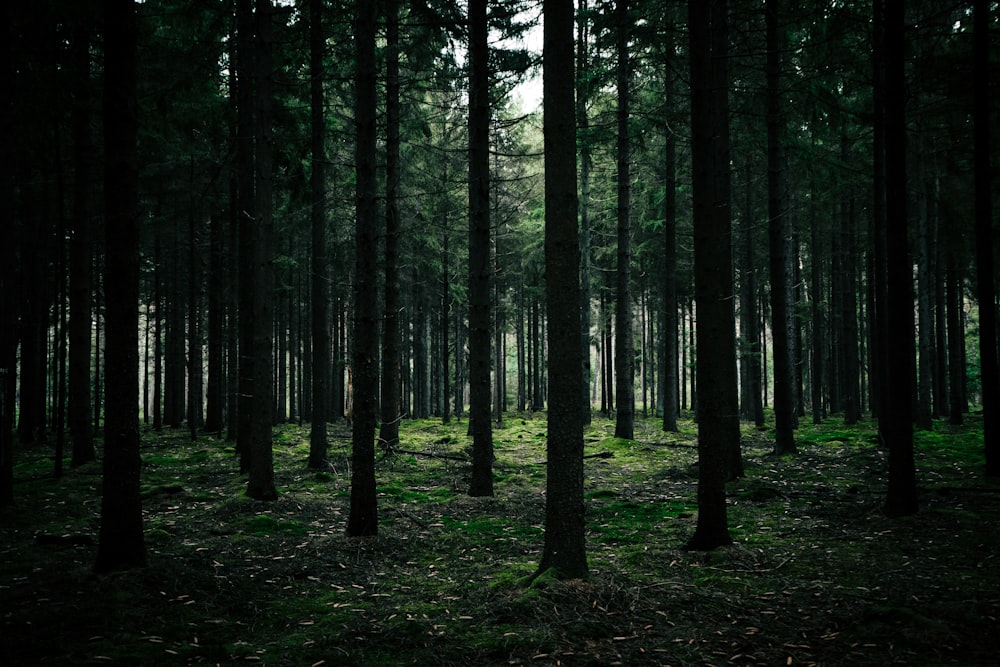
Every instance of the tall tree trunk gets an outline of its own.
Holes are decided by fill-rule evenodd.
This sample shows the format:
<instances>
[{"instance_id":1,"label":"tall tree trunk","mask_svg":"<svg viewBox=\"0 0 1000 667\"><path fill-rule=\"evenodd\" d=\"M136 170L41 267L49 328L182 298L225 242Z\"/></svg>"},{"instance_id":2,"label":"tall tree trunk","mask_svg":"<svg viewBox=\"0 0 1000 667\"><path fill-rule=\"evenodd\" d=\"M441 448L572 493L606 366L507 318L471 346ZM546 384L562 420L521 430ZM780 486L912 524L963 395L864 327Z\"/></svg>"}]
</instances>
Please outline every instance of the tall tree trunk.
<instances>
[{"instance_id":1,"label":"tall tree trunk","mask_svg":"<svg viewBox=\"0 0 1000 667\"><path fill-rule=\"evenodd\" d=\"M400 204L400 144L399 9L398 0L387 0L386 7L386 188L385 287L382 348L382 398L381 403L382 419L378 444L390 451L399 445L399 433L401 380L400 352L401 342L399 318L400 302L399 293L399 242L401 231Z\"/></svg>"},{"instance_id":2,"label":"tall tree trunk","mask_svg":"<svg viewBox=\"0 0 1000 667\"><path fill-rule=\"evenodd\" d=\"M754 232L752 169L751 160L747 154L744 170L745 203L742 219L742 238L740 294L740 308L741 350L743 354L741 369L741 380L744 389L742 393L741 411L745 419L753 420L756 426L761 429L764 425L764 415L761 391L761 368L760 318L757 307L757 279L755 261L756 254Z\"/></svg>"},{"instance_id":3,"label":"tall tree trunk","mask_svg":"<svg viewBox=\"0 0 1000 667\"><path fill-rule=\"evenodd\" d=\"M95 571L102 572L146 566L146 555L143 535L140 490L140 448L138 406L138 341L139 251L136 74L137 34L134 0L104 0L105 22L104 43L105 55L104 122L105 144L105 221L107 312L107 341L105 385L106 400L101 519Z\"/></svg>"},{"instance_id":4,"label":"tall tree trunk","mask_svg":"<svg viewBox=\"0 0 1000 667\"><path fill-rule=\"evenodd\" d=\"M679 402L678 397L679 370L678 365L678 310L677 287L677 197L676 173L677 169L677 135L669 126L666 132L664 151L664 252L663 317L662 331L663 347L663 378L661 396L663 411L662 427L664 431L675 432L679 431L677 423ZM666 56L664 64L664 94L666 107L671 110L676 104L675 47L672 38L665 49Z\"/></svg>"},{"instance_id":5,"label":"tall tree trunk","mask_svg":"<svg viewBox=\"0 0 1000 667\"><path fill-rule=\"evenodd\" d=\"M238 330L239 336L238 392L236 450L239 456L241 472L248 472L250 467L251 435L250 422L253 409L251 402L254 390L253 350L254 262L254 245L256 218L254 188L254 33L252 0L237 0L236 7L237 39L237 130L235 158L239 191L238 202L239 230L238 234L239 278Z\"/></svg>"},{"instance_id":6,"label":"tall tree trunk","mask_svg":"<svg viewBox=\"0 0 1000 667\"><path fill-rule=\"evenodd\" d=\"M199 252L200 236L192 197L191 208L189 212L188 266L189 272L188 328L188 394L187 419L192 441L196 439L198 430L203 426L203 356L201 303L202 277L201 258ZM191 159L192 171L192 182L191 186L193 191L193 155Z\"/></svg>"},{"instance_id":7,"label":"tall tree trunk","mask_svg":"<svg viewBox=\"0 0 1000 667\"><path fill-rule=\"evenodd\" d=\"M469 246L470 414L473 443L472 475L469 492L473 496L493 496L493 454L490 380L491 348L490 333L490 289L491 275L490 252L490 216L489 131L490 125L487 6L486 0L469 0L469 52L470 74L469 109L469 196L470 218Z\"/></svg>"},{"instance_id":8,"label":"tall tree trunk","mask_svg":"<svg viewBox=\"0 0 1000 667\"><path fill-rule=\"evenodd\" d=\"M873 128L872 149L873 155L871 240L872 238L874 298L873 328L871 356L873 369L871 382L873 415L880 418L887 408L882 401L887 392L889 343L888 325L889 317L886 312L888 306L886 228L886 177L886 97L885 74L886 61L885 46L885 0L873 0L873 56L872 60L873 94Z\"/></svg>"},{"instance_id":9,"label":"tall tree trunk","mask_svg":"<svg viewBox=\"0 0 1000 667\"><path fill-rule=\"evenodd\" d=\"M627 0L617 0L615 12L616 28L617 130L617 241L615 347L615 381L618 400L616 414L615 437L633 439L635 410L634 389L635 370L631 283L631 186L630 163L631 152L629 132L630 108L630 78L628 42L631 30L631 22Z\"/></svg>"},{"instance_id":10,"label":"tall tree trunk","mask_svg":"<svg viewBox=\"0 0 1000 667\"><path fill-rule=\"evenodd\" d=\"M271 0L255 0L255 20L254 59L255 81L254 112L255 128L254 191L256 220L253 226L252 275L253 288L250 363L253 385L250 403L249 433L249 475L247 495L255 500L275 500L277 496L273 470L272 432L274 416L274 388L272 382L272 354L274 311L274 280L273 269L274 227L272 205L272 79L273 75L271 31L272 11Z\"/></svg>"},{"instance_id":11,"label":"tall tree trunk","mask_svg":"<svg viewBox=\"0 0 1000 667\"><path fill-rule=\"evenodd\" d=\"M889 451L888 488L884 510L888 516L895 517L913 514L918 508L914 455L912 415L914 356L912 265L908 253L907 226L905 76L905 0L895 0L885 4L886 198L887 291L889 300L886 309L888 340L892 341L887 362L887 384L882 387L885 412L880 414L880 429Z\"/></svg>"},{"instance_id":12,"label":"tall tree trunk","mask_svg":"<svg viewBox=\"0 0 1000 667\"><path fill-rule=\"evenodd\" d=\"M221 436L224 420L224 350L223 341L225 313L223 299L223 295L226 291L226 274L224 270L225 257L224 240L224 225L223 216L219 213L211 215L209 234L209 278L206 286L208 318L207 326L208 358L208 372L206 390L205 432Z\"/></svg>"},{"instance_id":13,"label":"tall tree trunk","mask_svg":"<svg viewBox=\"0 0 1000 667\"><path fill-rule=\"evenodd\" d=\"M327 424L328 420L328 389L330 373L329 288L327 250L325 165L324 69L323 62L325 39L322 17L324 9L323 0L309 0L310 31L311 156L311 260L312 266L311 283L312 387L309 468L320 469L326 465L328 454Z\"/></svg>"},{"instance_id":14,"label":"tall tree trunk","mask_svg":"<svg viewBox=\"0 0 1000 667\"><path fill-rule=\"evenodd\" d=\"M818 215L816 173L817 169L815 165L810 166L810 189L809 210L811 265L810 281L811 295L811 367L812 371L811 394L812 419L814 424L820 424L826 418L826 406L823 392L825 384L824 353L824 332L827 326L824 316L824 298L823 271L824 257ZM811 124L812 129L811 142L815 150L816 116L814 111Z\"/></svg>"},{"instance_id":15,"label":"tall tree trunk","mask_svg":"<svg viewBox=\"0 0 1000 667\"><path fill-rule=\"evenodd\" d=\"M929 205L924 166L927 159L924 139L921 135L915 142L917 155L915 162L917 166L917 241L916 245L917 275L917 318L918 322L917 387L917 408L914 422L918 428L929 430L933 429L933 397L934 363L933 323L931 305L933 294L933 287L931 281L931 241L929 237Z\"/></svg>"},{"instance_id":16,"label":"tall tree trunk","mask_svg":"<svg viewBox=\"0 0 1000 667\"><path fill-rule=\"evenodd\" d=\"M590 388L592 380L591 353L591 274L590 188L592 162L590 129L588 109L591 94L589 49L590 29L588 11L588 0L580 0L577 12L576 99L576 119L580 158L579 178L580 186L578 206L579 217L580 273L580 314L582 350L581 359L583 389L581 393L582 416L583 424L588 425L592 420L592 408L590 398Z\"/></svg>"},{"instance_id":17,"label":"tall tree trunk","mask_svg":"<svg viewBox=\"0 0 1000 667\"><path fill-rule=\"evenodd\" d=\"M73 127L74 173L72 220L72 235L69 264L70 300L68 389L69 393L69 423L72 446L71 466L76 467L96 458L90 419L91 393L91 348L92 234L90 222L91 215L89 194L92 187L92 145L90 133L90 42L89 26L79 16L80 25L75 26L72 45L74 74Z\"/></svg>"},{"instance_id":18,"label":"tall tree trunk","mask_svg":"<svg viewBox=\"0 0 1000 667\"><path fill-rule=\"evenodd\" d=\"M693 210L694 221L695 295L698 306L697 344L698 444L699 475L697 496L699 512L696 530L685 547L694 550L709 550L732 542L727 521L725 481L730 473L729 458L731 450L738 447L740 438L737 393L734 314L731 297L733 290L729 188L728 83L726 38L728 4L726 0L689 0Z\"/></svg>"},{"instance_id":19,"label":"tall tree trunk","mask_svg":"<svg viewBox=\"0 0 1000 667\"><path fill-rule=\"evenodd\" d=\"M5 243L0 244L0 509L14 503L13 482L13 431L15 406L18 299L15 287L17 283L16 240L18 235L9 206L0 206L0 228L7 230L8 237ZM4 3L0 15L0 84L3 90L11 90L12 69L10 23L10 4ZM0 198L8 203L13 200L13 185L10 141L0 141ZM0 102L0 127L11 128L12 100L6 95Z\"/></svg>"},{"instance_id":20,"label":"tall tree trunk","mask_svg":"<svg viewBox=\"0 0 1000 667\"><path fill-rule=\"evenodd\" d=\"M990 123L991 112L990 89L990 3L985 0L975 0L974 5L974 156L977 298L979 304L980 326L979 343L984 423L984 441L987 476L1000 476L1000 381L998 377L997 326L994 262L995 237L992 217Z\"/></svg>"},{"instance_id":21,"label":"tall tree trunk","mask_svg":"<svg viewBox=\"0 0 1000 667\"><path fill-rule=\"evenodd\" d=\"M793 429L795 404L791 328L791 306L789 299L791 281L790 264L791 227L787 199L785 165L785 114L782 101L781 79L783 41L779 33L780 0L767 0L765 7L767 42L767 116L769 237L773 360L774 374L775 454L789 454L797 452Z\"/></svg>"},{"instance_id":22,"label":"tall tree trunk","mask_svg":"<svg viewBox=\"0 0 1000 667\"><path fill-rule=\"evenodd\" d=\"M582 403L578 394L583 388L581 364L579 254L577 219L576 146L573 98L574 78L566 73L573 70L573 0L545 0L544 53L545 234L546 298L550 330L548 363L551 388L547 424L547 460L545 542L538 574L552 568L562 578L585 578L588 573L585 545L585 528Z\"/></svg>"},{"instance_id":23,"label":"tall tree trunk","mask_svg":"<svg viewBox=\"0 0 1000 667\"><path fill-rule=\"evenodd\" d=\"M378 377L377 358L377 219L376 190L376 67L375 52L377 13L376 3L359 1L357 5L355 77L356 169L356 210L354 312L352 369L353 373L353 418L351 499L347 535L353 537L376 535L378 530L376 485L374 461L374 445L377 409L376 398Z\"/></svg>"},{"instance_id":24,"label":"tall tree trunk","mask_svg":"<svg viewBox=\"0 0 1000 667\"><path fill-rule=\"evenodd\" d=\"M963 386L965 380L963 371L964 361L965 331L962 323L963 313L960 295L962 278L958 257L958 244L954 238L949 243L947 258L947 281L946 296L949 378L949 424L957 426L963 424L964 418Z\"/></svg>"}]
</instances>

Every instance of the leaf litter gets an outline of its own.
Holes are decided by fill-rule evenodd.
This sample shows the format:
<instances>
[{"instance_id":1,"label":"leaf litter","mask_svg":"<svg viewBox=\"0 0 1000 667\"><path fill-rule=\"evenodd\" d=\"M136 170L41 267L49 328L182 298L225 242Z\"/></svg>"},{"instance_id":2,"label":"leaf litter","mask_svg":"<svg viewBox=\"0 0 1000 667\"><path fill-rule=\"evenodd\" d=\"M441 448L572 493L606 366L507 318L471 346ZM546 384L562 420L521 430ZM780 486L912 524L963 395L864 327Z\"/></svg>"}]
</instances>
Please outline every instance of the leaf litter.
<instances>
[{"instance_id":1,"label":"leaf litter","mask_svg":"<svg viewBox=\"0 0 1000 667\"><path fill-rule=\"evenodd\" d=\"M544 535L544 420L515 418L496 432L496 498L469 498L465 423L405 422L400 434L407 450L435 453L433 458L400 453L379 461L380 536L353 540L344 535L349 498L349 430L332 425L330 470L306 471L307 429L282 425L274 448L280 500L267 504L246 499L230 446L205 436L193 442L174 433L144 432L144 516L150 567L101 577L91 574L98 525L97 464L72 470L61 480L17 476L18 505L2 514L0 553L1 663L198 664L386 664L443 665L990 664L1000 647L994 631L1000 617L999 487L975 476L975 433L955 432L946 450L933 441L919 452L923 508L918 516L894 521L882 517L885 457L872 443L872 423L831 433L802 429L799 457L772 457L767 433L745 429L743 447L748 476L728 485L733 545L702 554L680 549L696 522L696 427L687 422L680 434L659 434L655 421L640 422L639 441L613 440L611 422L597 421L586 433L587 453L614 452L586 460L590 580L571 582L542 577L526 589L521 581L537 567ZM18 454L34 472L48 451L30 449ZM92 540L38 540L41 535L92 536Z\"/></svg>"}]
</instances>

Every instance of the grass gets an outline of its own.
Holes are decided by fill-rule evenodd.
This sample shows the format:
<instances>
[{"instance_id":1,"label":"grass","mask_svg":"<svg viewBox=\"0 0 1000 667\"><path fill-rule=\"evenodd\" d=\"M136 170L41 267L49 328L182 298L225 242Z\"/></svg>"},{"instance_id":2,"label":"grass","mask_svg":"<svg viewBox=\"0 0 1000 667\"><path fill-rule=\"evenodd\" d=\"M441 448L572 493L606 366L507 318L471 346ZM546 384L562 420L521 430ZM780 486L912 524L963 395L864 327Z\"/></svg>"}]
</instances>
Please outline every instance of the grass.
<instances>
[{"instance_id":1,"label":"grass","mask_svg":"<svg viewBox=\"0 0 1000 667\"><path fill-rule=\"evenodd\" d=\"M743 447L747 475L728 486L731 545L705 554L681 549L697 521L696 425L683 421L680 433L664 434L655 421L639 421L635 440L614 439L612 422L598 420L585 431L586 453L606 455L585 462L590 579L563 582L544 575L524 585L537 566L544 538L545 421L509 414L495 438L495 498L469 498L466 423L417 420L401 424L401 453L378 460L380 536L353 540L343 535L349 506L350 432L342 425L331 426L330 467L323 471L307 471L308 428L287 425L274 429L275 476L282 495L274 504L247 499L231 446L207 436L192 442L186 432L143 432L143 507L149 568L103 576L91 574L98 528L100 464L89 464L53 479L50 448L30 445L16 451L15 504L0 515L0 665L61 663L141 665L419 665L990 664L1000 646L994 632L1000 617L1000 536L1000 483L983 478L979 424L957 429L942 423L915 436L922 505L920 515L893 521L882 516L885 462L870 422L847 428L832 418L824 426L802 425L797 456L773 457L766 434L745 426Z\"/></svg>"}]
</instances>

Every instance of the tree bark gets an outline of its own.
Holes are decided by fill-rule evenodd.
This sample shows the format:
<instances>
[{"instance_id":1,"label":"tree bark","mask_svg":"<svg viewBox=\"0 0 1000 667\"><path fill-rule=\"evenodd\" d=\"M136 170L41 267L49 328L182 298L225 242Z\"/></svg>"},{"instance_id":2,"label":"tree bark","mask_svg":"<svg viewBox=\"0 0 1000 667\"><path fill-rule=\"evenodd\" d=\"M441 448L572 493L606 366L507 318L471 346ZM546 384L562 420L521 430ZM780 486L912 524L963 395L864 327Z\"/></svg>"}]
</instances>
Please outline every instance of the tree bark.
<instances>
[{"instance_id":1,"label":"tree bark","mask_svg":"<svg viewBox=\"0 0 1000 667\"><path fill-rule=\"evenodd\" d=\"M473 440L472 475L469 492L473 496L493 496L492 464L494 455L492 438L490 376L491 355L490 326L490 291L491 275L490 252L490 208L489 141L490 110L489 99L487 0L469 0L470 68L469 115L469 189L470 224L469 241L470 417Z\"/></svg>"},{"instance_id":2,"label":"tree bark","mask_svg":"<svg viewBox=\"0 0 1000 667\"><path fill-rule=\"evenodd\" d=\"M728 80L725 45L727 0L689 0L689 10L693 200L695 269L695 297L698 305L697 346L697 405L699 436L698 520L694 534L685 547L694 550L709 550L732 542L728 529L725 486L730 451L739 446L739 424L736 381L735 326L731 296L733 292L729 198Z\"/></svg>"},{"instance_id":3,"label":"tree bark","mask_svg":"<svg viewBox=\"0 0 1000 667\"><path fill-rule=\"evenodd\" d=\"M573 100L574 77L567 74L573 70L573 0L544 0L544 79L545 231L546 299L550 330L548 360L550 395L547 423L547 462L545 542L538 574L552 567L560 578L585 578L588 573L586 554L583 458L583 418L579 393L583 388L581 364L579 254L577 210L576 135Z\"/></svg>"},{"instance_id":4,"label":"tree bark","mask_svg":"<svg viewBox=\"0 0 1000 667\"><path fill-rule=\"evenodd\" d=\"M888 340L892 341L887 360L887 384L882 387L885 412L879 416L882 436L889 451L888 488L884 510L889 517L896 517L914 514L918 509L918 504L914 457L912 421L914 354L912 267L908 252L907 222L905 76L904 62L905 38L905 0L890 0L885 7L886 185L886 215L887 283L888 303L886 309Z\"/></svg>"},{"instance_id":5,"label":"tree bark","mask_svg":"<svg viewBox=\"0 0 1000 667\"><path fill-rule=\"evenodd\" d=\"M768 202L769 220L768 229L770 260L771 303L774 376L775 454L792 454L797 452L793 429L795 404L791 331L790 274L790 256L791 232L786 187L785 162L785 121L781 85L782 52L783 46L779 33L780 0L767 0L765 7L767 42L767 90Z\"/></svg>"},{"instance_id":6,"label":"tree bark","mask_svg":"<svg viewBox=\"0 0 1000 667\"><path fill-rule=\"evenodd\" d=\"M322 0L309 0L310 36L311 166L311 257L312 269L311 280L312 386L309 468L321 469L327 464L328 450L327 424L328 420L328 387L331 370L330 361L329 301L326 214L324 86L324 50L325 40L323 22L324 4Z\"/></svg>"},{"instance_id":7,"label":"tree bark","mask_svg":"<svg viewBox=\"0 0 1000 667\"><path fill-rule=\"evenodd\" d=\"M107 323L105 388L106 398L101 520L95 569L99 573L146 566L140 491L140 448L138 402L138 344L139 248L136 75L137 41L136 9L133 0L105 0L105 63L104 112L105 154L105 216Z\"/></svg>"},{"instance_id":8,"label":"tree bark","mask_svg":"<svg viewBox=\"0 0 1000 667\"><path fill-rule=\"evenodd\" d=\"M272 190L272 79L273 75L271 30L272 12L271 0L255 0L254 25L255 115L254 195L256 219L253 227L252 274L253 289L250 363L253 385L249 407L249 475L247 495L256 500L277 500L273 468L272 433L274 413L274 387L272 381L272 353L274 310L274 286L273 263L274 233Z\"/></svg>"},{"instance_id":9,"label":"tree bark","mask_svg":"<svg viewBox=\"0 0 1000 667\"><path fill-rule=\"evenodd\" d=\"M390 451L399 445L401 375L400 354L401 341L399 318L400 303L399 292L399 244L401 232L400 203L400 148L399 7L398 0L388 0L386 5L386 230L384 258L385 286L382 347L382 398L381 402L382 418L379 439L379 445Z\"/></svg>"},{"instance_id":10,"label":"tree bark","mask_svg":"<svg viewBox=\"0 0 1000 667\"><path fill-rule=\"evenodd\" d=\"M356 209L354 311L352 369L353 375L353 420L351 498L347 535L353 537L376 535L378 531L377 502L374 460L374 447L376 420L376 395L378 378L377 357L377 224L376 185L376 66L375 53L377 12L376 3L363 1L357 3L355 80L356 166Z\"/></svg>"},{"instance_id":11,"label":"tree bark","mask_svg":"<svg viewBox=\"0 0 1000 667\"><path fill-rule=\"evenodd\" d=\"M994 259L995 237L992 218L990 125L991 110L990 91L990 3L985 0L974 0L974 154L977 299L979 304L980 326L979 343L984 423L984 442L987 476L1000 476L1000 381L998 377L997 328Z\"/></svg>"},{"instance_id":12,"label":"tree bark","mask_svg":"<svg viewBox=\"0 0 1000 667\"><path fill-rule=\"evenodd\" d=\"M615 372L617 403L615 437L633 439L635 410L634 387L635 368L631 281L631 184L630 163L631 153L629 132L630 110L630 78L628 42L631 29L631 20L629 16L628 0L617 0L615 12L616 27L617 131L617 246L615 336Z\"/></svg>"}]
</instances>

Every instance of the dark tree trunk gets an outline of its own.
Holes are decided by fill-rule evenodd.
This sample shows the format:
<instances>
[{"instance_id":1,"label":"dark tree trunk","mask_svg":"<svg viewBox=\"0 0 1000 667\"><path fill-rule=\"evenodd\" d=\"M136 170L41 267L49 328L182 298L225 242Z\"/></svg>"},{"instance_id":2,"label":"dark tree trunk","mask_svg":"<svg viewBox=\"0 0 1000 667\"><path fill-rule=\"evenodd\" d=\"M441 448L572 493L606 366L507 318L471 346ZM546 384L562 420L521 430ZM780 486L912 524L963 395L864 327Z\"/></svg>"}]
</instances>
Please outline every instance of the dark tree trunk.
<instances>
[{"instance_id":1,"label":"dark tree trunk","mask_svg":"<svg viewBox=\"0 0 1000 667\"><path fill-rule=\"evenodd\" d=\"M888 340L892 341L887 362L887 385L882 387L884 412L880 416L880 429L889 451L888 488L884 510L889 517L909 516L918 510L913 441L913 394L914 351L912 267L908 252L907 227L905 76L905 1L899 0L885 4L886 192L886 217L887 279L888 304L886 309Z\"/></svg>"},{"instance_id":2,"label":"dark tree trunk","mask_svg":"<svg viewBox=\"0 0 1000 667\"><path fill-rule=\"evenodd\" d=\"M106 0L104 4L105 18L104 47L105 53L104 122L105 144L105 215L107 314L107 340L105 384L106 401L101 518L95 571L102 572L146 566L146 555L143 535L140 490L140 450L138 404L138 345L139 245L136 82L137 27L134 0Z\"/></svg>"},{"instance_id":3,"label":"dark tree trunk","mask_svg":"<svg viewBox=\"0 0 1000 667\"><path fill-rule=\"evenodd\" d=\"M888 304L887 278L886 217L886 105L885 70L886 62L884 28L885 0L873 0L873 131L872 148L873 154L871 239L873 256L874 307L871 357L872 361L872 415L880 418L887 408L882 400L887 393L889 348L888 327L889 317L886 311Z\"/></svg>"},{"instance_id":4,"label":"dark tree trunk","mask_svg":"<svg viewBox=\"0 0 1000 667\"><path fill-rule=\"evenodd\" d=\"M223 343L224 321L224 306L223 297L227 286L224 268L225 258L223 216L217 213L210 218L209 265L209 278L206 286L207 296L208 326L207 338L208 348L208 372L206 389L205 432L221 435L224 419L224 348Z\"/></svg>"},{"instance_id":5,"label":"dark tree trunk","mask_svg":"<svg viewBox=\"0 0 1000 667\"><path fill-rule=\"evenodd\" d=\"M635 370L631 283L631 195L629 118L630 114L630 77L628 43L631 30L631 20L629 16L628 0L617 0L615 12L616 27L617 131L617 244L615 338L615 372L617 403L615 437L633 439L635 410L634 387Z\"/></svg>"},{"instance_id":6,"label":"dark tree trunk","mask_svg":"<svg viewBox=\"0 0 1000 667\"><path fill-rule=\"evenodd\" d=\"M199 253L200 236L196 220L196 213L193 200L189 214L189 246L188 250L189 276L188 329L188 392L187 421L192 440L196 439L198 431L203 425L204 414L203 403L203 355L201 302L202 298L202 260ZM193 180L193 157L192 159L192 182Z\"/></svg>"},{"instance_id":7,"label":"dark tree trunk","mask_svg":"<svg viewBox=\"0 0 1000 667\"><path fill-rule=\"evenodd\" d=\"M311 208L312 272L311 276L312 388L309 468L321 469L327 464L328 450L327 424L328 420L328 388L331 369L330 364L329 299L327 250L325 164L324 72L323 61L325 41L322 17L324 9L323 0L309 0L310 33L311 156L312 160L311 185Z\"/></svg>"},{"instance_id":8,"label":"dark tree trunk","mask_svg":"<svg viewBox=\"0 0 1000 667\"><path fill-rule=\"evenodd\" d=\"M752 171L751 161L748 155L744 170L745 205L742 220L742 237L740 296L740 310L742 366L741 380L743 387L741 405L741 412L744 419L752 420L758 428L764 427L764 414L761 390L761 369L760 317L757 307L757 270L755 265L756 249L754 229Z\"/></svg>"},{"instance_id":9,"label":"dark tree trunk","mask_svg":"<svg viewBox=\"0 0 1000 667\"><path fill-rule=\"evenodd\" d=\"M826 405L824 397L825 378L824 357L825 338L824 333L827 327L823 305L824 301L823 267L824 256L818 216L816 166L810 168L810 201L809 205L811 266L810 280L811 296L811 368L812 372L811 393L812 420L814 424L820 424L826 417ZM811 138L813 149L815 146L815 127ZM813 121L810 125L815 126L815 113L813 113Z\"/></svg>"},{"instance_id":10,"label":"dark tree trunk","mask_svg":"<svg viewBox=\"0 0 1000 667\"><path fill-rule=\"evenodd\" d=\"M662 427L664 431L677 432L679 372L678 363L678 310L677 287L677 187L676 178L677 164L677 137L675 132L668 126L665 139L664 156L664 266L662 336L663 342L663 378L661 394L662 412ZM670 40L665 51L667 55L664 64L664 100L668 109L677 104L674 67L675 53L674 42Z\"/></svg>"},{"instance_id":11,"label":"dark tree trunk","mask_svg":"<svg viewBox=\"0 0 1000 667\"><path fill-rule=\"evenodd\" d=\"M786 187L785 160L785 113L782 101L782 41L779 36L780 0L766 0L767 61L767 124L769 237L773 360L774 376L775 454L789 454L797 452L793 429L795 405L791 331L792 323L791 303L789 299L791 280L791 228Z\"/></svg>"},{"instance_id":12,"label":"dark tree trunk","mask_svg":"<svg viewBox=\"0 0 1000 667\"><path fill-rule=\"evenodd\" d=\"M72 238L70 246L69 275L70 304L68 389L69 393L69 423L72 446L71 466L75 467L93 460L96 456L90 419L91 393L91 349L92 235L90 222L91 210L89 194L92 188L92 144L90 134L90 43L89 26L81 22L74 30L72 49L74 76L73 125L73 147L74 175L72 219Z\"/></svg>"},{"instance_id":13,"label":"dark tree trunk","mask_svg":"<svg viewBox=\"0 0 1000 667\"><path fill-rule=\"evenodd\" d=\"M236 9L237 39L237 131L235 157L239 191L238 200L239 229L238 236L239 271L238 298L238 330L239 336L238 391L236 447L240 463L240 471L246 473L250 470L252 397L254 392L253 346L254 266L254 245L256 218L254 188L254 28L252 0L237 0Z\"/></svg>"},{"instance_id":14,"label":"dark tree trunk","mask_svg":"<svg viewBox=\"0 0 1000 667\"><path fill-rule=\"evenodd\" d=\"M733 288L729 199L728 73L726 60L727 0L689 0L689 6L693 214L694 218L695 296L698 306L697 347L697 373L699 442L698 519L695 532L686 545L689 550L708 550L731 543L727 520L725 481L730 474L730 451L738 449L740 437L736 379L735 328L732 300Z\"/></svg>"},{"instance_id":15,"label":"dark tree trunk","mask_svg":"<svg viewBox=\"0 0 1000 667\"><path fill-rule=\"evenodd\" d=\"M964 420L964 404L963 400L964 390L964 344L965 334L962 321L963 311L960 297L962 277L958 257L957 244L954 239L949 242L947 261L947 279L946 296L949 380L950 387L949 396L949 424L954 425L962 425Z\"/></svg>"},{"instance_id":16,"label":"dark tree trunk","mask_svg":"<svg viewBox=\"0 0 1000 667\"><path fill-rule=\"evenodd\" d=\"M491 356L490 325L490 291L491 275L490 252L490 204L489 143L490 111L489 94L487 0L469 0L469 48L470 70L469 114L469 201L470 213L469 256L470 400L470 426L473 438L472 474L469 492L471 496L493 496L492 462L494 457L492 437L490 377Z\"/></svg>"},{"instance_id":17,"label":"dark tree trunk","mask_svg":"<svg viewBox=\"0 0 1000 667\"><path fill-rule=\"evenodd\" d=\"M588 12L588 0L580 0L577 14L576 95L576 117L580 159L579 179L580 187L578 206L579 218L580 274L580 303L582 387L581 398L583 425L589 425L592 420L592 411L590 392L592 378L591 355L591 244L590 219L591 141L588 111L591 90L589 52L590 30Z\"/></svg>"},{"instance_id":18,"label":"dark tree trunk","mask_svg":"<svg viewBox=\"0 0 1000 667\"><path fill-rule=\"evenodd\" d=\"M18 231L14 226L10 206L0 206L0 229L7 230L8 239L0 246L0 509L9 506L14 502L13 483L13 432L15 405L18 300L15 287L17 283L15 250ZM12 69L11 60L9 4L4 2L0 15L0 84L3 90L11 90ZM0 200L10 202L13 198L13 186L10 141L0 141ZM11 128L11 99L7 95L0 103L0 127Z\"/></svg>"},{"instance_id":19,"label":"dark tree trunk","mask_svg":"<svg viewBox=\"0 0 1000 667\"><path fill-rule=\"evenodd\" d=\"M353 537L376 535L378 531L376 484L374 461L374 446L377 410L378 354L377 327L377 253L376 156L376 65L375 52L377 13L376 3L362 1L357 3L355 100L356 146L356 215L353 353L352 360L353 382L353 420L351 498L347 535Z\"/></svg>"},{"instance_id":20,"label":"dark tree trunk","mask_svg":"<svg viewBox=\"0 0 1000 667\"><path fill-rule=\"evenodd\" d=\"M548 364L551 387L547 424L547 467L545 540L539 573L552 568L561 578L585 578L588 573L585 545L585 527L582 405L578 394L582 389L579 282L579 251L577 221L576 149L573 98L574 78L566 74L573 70L573 0L546 0L544 4L545 24L544 72L545 228L546 299L550 330Z\"/></svg>"},{"instance_id":21,"label":"dark tree trunk","mask_svg":"<svg viewBox=\"0 0 1000 667\"><path fill-rule=\"evenodd\" d=\"M401 233L400 202L400 78L399 7L398 0L387 0L386 8L386 187L385 283L382 352L382 376L381 425L378 444L391 452L399 443L401 376L400 355L401 341L399 317L400 306L399 275L399 244Z\"/></svg>"},{"instance_id":22,"label":"dark tree trunk","mask_svg":"<svg viewBox=\"0 0 1000 667\"><path fill-rule=\"evenodd\" d=\"M271 0L255 0L254 25L256 29L254 42L255 96L255 128L254 191L256 219L253 226L252 279L253 286L250 363L253 384L249 407L251 414L247 422L249 430L249 461L247 495L255 500L275 500L277 496L273 468L272 431L274 416L274 390L272 382L273 304L274 278L273 269L274 227L272 205L272 58L271 26L272 16Z\"/></svg>"},{"instance_id":23,"label":"dark tree trunk","mask_svg":"<svg viewBox=\"0 0 1000 667\"><path fill-rule=\"evenodd\" d=\"M990 44L990 3L985 0L975 0L974 7L974 159L977 298L979 304L980 324L979 348L980 354L986 466L986 475L1000 477L1000 378L998 374L996 297L995 289L994 256L995 238L992 215L990 126L991 109Z\"/></svg>"}]
</instances>

